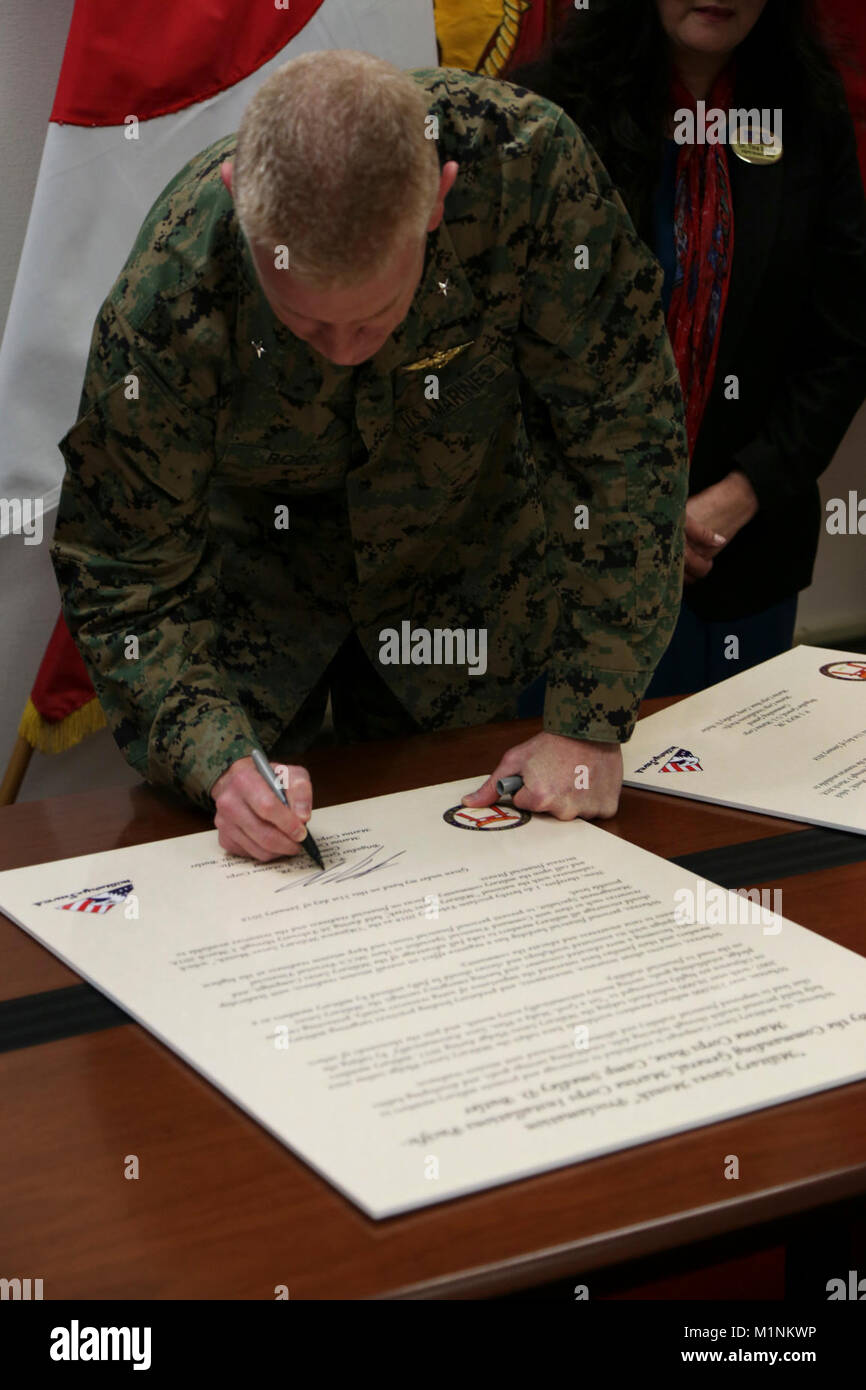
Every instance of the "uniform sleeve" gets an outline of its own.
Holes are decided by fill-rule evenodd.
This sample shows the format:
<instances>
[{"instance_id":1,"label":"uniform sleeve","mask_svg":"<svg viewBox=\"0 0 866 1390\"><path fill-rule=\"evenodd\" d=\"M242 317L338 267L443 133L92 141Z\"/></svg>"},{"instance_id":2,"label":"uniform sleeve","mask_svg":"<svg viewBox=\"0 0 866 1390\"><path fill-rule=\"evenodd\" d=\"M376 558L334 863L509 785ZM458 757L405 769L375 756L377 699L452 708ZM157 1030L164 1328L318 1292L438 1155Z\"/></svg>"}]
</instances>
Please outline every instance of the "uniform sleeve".
<instances>
[{"instance_id":1,"label":"uniform sleeve","mask_svg":"<svg viewBox=\"0 0 866 1390\"><path fill-rule=\"evenodd\" d=\"M680 383L661 307L662 272L638 236L599 159L568 118L562 115L533 182L532 209L534 234L524 277L522 315L516 350L529 446L535 461L548 532L547 565L560 600L559 621L548 673L543 727L550 732L609 743L629 739L641 699L675 627L682 590L684 509L687 492L688 458Z\"/></svg>"},{"instance_id":2,"label":"uniform sleeve","mask_svg":"<svg viewBox=\"0 0 866 1390\"><path fill-rule=\"evenodd\" d=\"M60 587L64 617L85 661L117 744L132 766L148 781L169 786L211 811L210 786L232 761L249 753L254 734L231 681L217 660L214 616L220 564L208 526L207 485L213 462L213 426L207 415L193 410L163 376L159 362L107 299L96 321L78 421L60 443L66 468L51 554Z\"/></svg>"},{"instance_id":3,"label":"uniform sleeve","mask_svg":"<svg viewBox=\"0 0 866 1390\"><path fill-rule=\"evenodd\" d=\"M816 241L801 283L791 289L803 299L802 341L810 346L803 370L790 372L771 399L760 432L731 459L731 467L743 471L753 485L762 512L789 506L829 465L856 412L866 398L866 207L853 126L846 111L833 122L821 144L825 162Z\"/></svg>"}]
</instances>

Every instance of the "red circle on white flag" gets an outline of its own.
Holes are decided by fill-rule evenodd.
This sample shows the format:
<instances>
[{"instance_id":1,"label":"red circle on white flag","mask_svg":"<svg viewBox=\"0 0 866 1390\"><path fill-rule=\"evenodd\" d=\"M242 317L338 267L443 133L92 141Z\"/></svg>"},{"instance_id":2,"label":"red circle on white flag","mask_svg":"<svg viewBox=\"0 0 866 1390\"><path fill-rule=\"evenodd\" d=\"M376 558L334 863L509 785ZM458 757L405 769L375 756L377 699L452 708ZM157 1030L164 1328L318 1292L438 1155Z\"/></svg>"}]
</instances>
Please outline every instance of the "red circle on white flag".
<instances>
[{"instance_id":1,"label":"red circle on white flag","mask_svg":"<svg viewBox=\"0 0 866 1390\"><path fill-rule=\"evenodd\" d=\"M86 126L122 125L129 114L144 120L174 112L209 98L248 77L286 47L307 24L325 0L292 0L289 8L277 8L272 1L251 5L245 0L183 0L183 4L118 4L116 0L90 0L74 7L51 117L51 121Z\"/></svg>"}]
</instances>

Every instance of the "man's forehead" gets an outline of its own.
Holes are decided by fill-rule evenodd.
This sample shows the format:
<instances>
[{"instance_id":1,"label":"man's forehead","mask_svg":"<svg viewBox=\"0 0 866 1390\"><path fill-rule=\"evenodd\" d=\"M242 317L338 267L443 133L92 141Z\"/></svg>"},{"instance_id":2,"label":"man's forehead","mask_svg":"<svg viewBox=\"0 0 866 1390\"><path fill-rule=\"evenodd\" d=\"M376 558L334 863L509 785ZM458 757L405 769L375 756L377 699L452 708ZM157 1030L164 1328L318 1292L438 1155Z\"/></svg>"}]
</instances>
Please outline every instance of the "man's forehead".
<instances>
[{"instance_id":1,"label":"man's forehead","mask_svg":"<svg viewBox=\"0 0 866 1390\"><path fill-rule=\"evenodd\" d=\"M324 322L353 322L376 314L388 307L404 293L409 278L417 269L416 260L420 247L408 246L389 261L384 270L372 276L360 274L356 277L329 283L319 282L275 266L273 252L259 247L253 248L256 268L269 294L284 310Z\"/></svg>"}]
</instances>

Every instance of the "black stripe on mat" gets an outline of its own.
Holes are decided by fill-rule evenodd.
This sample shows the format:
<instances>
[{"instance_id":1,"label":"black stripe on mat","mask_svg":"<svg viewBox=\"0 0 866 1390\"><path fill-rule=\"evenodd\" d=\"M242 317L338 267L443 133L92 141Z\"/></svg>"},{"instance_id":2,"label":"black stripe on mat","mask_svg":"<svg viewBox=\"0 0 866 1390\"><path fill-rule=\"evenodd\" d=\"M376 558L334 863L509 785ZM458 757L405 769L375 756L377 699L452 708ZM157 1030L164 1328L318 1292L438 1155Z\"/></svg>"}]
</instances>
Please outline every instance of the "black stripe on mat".
<instances>
[{"instance_id":1,"label":"black stripe on mat","mask_svg":"<svg viewBox=\"0 0 866 1390\"><path fill-rule=\"evenodd\" d=\"M819 828L744 842L675 858L669 861L727 888L765 885L778 879L866 861L866 836ZM131 1022L131 1017L89 984L83 984L42 992L0 1002L0 1053L100 1030Z\"/></svg>"},{"instance_id":2,"label":"black stripe on mat","mask_svg":"<svg viewBox=\"0 0 866 1390\"><path fill-rule=\"evenodd\" d=\"M18 1049L92 1032L131 1022L130 1016L89 984L83 984L32 994L0 1002L0 1052Z\"/></svg>"},{"instance_id":3,"label":"black stripe on mat","mask_svg":"<svg viewBox=\"0 0 866 1390\"><path fill-rule=\"evenodd\" d=\"M671 862L727 888L766 885L780 879L866 861L866 836L818 827L813 827L806 830L744 842L671 859Z\"/></svg>"}]
</instances>

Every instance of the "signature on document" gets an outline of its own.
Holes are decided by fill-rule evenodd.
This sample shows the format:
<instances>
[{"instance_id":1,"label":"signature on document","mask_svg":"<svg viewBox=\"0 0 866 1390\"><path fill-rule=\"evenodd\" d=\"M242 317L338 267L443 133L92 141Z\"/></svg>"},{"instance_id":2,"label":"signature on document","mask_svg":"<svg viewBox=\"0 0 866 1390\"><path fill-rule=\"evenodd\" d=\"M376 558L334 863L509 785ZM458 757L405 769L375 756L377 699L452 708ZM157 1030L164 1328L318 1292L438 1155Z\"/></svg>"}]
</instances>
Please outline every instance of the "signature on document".
<instances>
[{"instance_id":1,"label":"signature on document","mask_svg":"<svg viewBox=\"0 0 866 1390\"><path fill-rule=\"evenodd\" d=\"M371 874L388 866L400 858L407 851L403 850L390 854L384 854L385 846L376 844L369 852L359 859L351 861L342 860L324 870L315 869L310 873L297 876L293 875L292 881L274 890L279 892L313 883L317 885L345 882Z\"/></svg>"}]
</instances>

